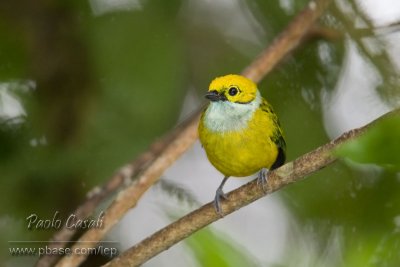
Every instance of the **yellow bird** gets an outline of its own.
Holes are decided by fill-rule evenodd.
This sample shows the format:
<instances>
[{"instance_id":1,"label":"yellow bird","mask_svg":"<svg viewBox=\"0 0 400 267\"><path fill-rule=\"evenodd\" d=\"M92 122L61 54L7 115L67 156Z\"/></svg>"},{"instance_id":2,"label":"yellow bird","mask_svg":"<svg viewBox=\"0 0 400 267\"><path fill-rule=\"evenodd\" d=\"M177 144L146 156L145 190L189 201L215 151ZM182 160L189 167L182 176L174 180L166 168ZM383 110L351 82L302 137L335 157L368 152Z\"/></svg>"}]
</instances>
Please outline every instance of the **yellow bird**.
<instances>
[{"instance_id":1,"label":"yellow bird","mask_svg":"<svg viewBox=\"0 0 400 267\"><path fill-rule=\"evenodd\" d=\"M243 76L230 74L213 80L205 97L211 101L202 114L198 129L200 141L204 148L211 164L225 176L216 193L214 203L217 213L221 214L221 198L227 199L222 188L230 176L241 177L248 176L259 171L258 181L263 188L266 182L268 169L272 170L284 164L286 144L278 118L271 106L260 94L255 83Z\"/></svg>"}]
</instances>

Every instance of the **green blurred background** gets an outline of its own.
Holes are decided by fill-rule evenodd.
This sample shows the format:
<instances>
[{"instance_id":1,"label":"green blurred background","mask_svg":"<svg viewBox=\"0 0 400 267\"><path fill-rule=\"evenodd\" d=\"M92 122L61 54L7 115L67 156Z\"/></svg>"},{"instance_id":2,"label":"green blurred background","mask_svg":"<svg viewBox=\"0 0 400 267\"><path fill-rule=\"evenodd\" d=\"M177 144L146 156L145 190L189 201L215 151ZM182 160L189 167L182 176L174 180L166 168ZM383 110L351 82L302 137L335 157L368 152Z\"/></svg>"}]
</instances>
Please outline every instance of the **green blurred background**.
<instances>
[{"instance_id":1,"label":"green blurred background","mask_svg":"<svg viewBox=\"0 0 400 267\"><path fill-rule=\"evenodd\" d=\"M190 1L124 0L54 1L20 1L0 2L0 237L0 259L9 266L30 265L36 261L34 257L16 258L9 255L9 240L48 240L54 231L27 231L25 218L32 212L49 219L57 211L66 215L85 199L85 194L95 186L103 183L117 169L133 159L154 141L173 128L178 121L204 102L202 97L211 78L228 73L240 73L305 5L308 1ZM397 154L399 129L392 123L378 131L375 139L388 141L376 145L369 140L344 149L341 154L352 159L339 162L311 176L276 193L293 220L293 229L284 237L286 241L279 260L258 264L251 260L251 246L206 229L193 236L187 243L192 259L202 266L400 266L400 210L398 160ZM308 39L259 84L259 88L278 113L287 137L288 159L292 160L337 136L344 131L364 124L398 105L400 97L398 72L399 32L389 24L396 23L395 1L382 1L378 9L351 1L336 1L330 8Z\"/></svg>"}]
</instances>

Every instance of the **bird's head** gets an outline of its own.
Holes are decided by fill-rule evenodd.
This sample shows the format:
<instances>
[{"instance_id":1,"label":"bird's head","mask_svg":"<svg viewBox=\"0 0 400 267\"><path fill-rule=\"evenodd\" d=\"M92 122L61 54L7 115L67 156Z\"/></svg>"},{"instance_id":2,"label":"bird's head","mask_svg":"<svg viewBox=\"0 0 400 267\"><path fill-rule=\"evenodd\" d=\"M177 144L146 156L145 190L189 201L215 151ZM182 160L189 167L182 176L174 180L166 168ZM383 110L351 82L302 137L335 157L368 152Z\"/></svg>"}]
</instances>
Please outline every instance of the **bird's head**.
<instances>
[{"instance_id":1,"label":"bird's head","mask_svg":"<svg viewBox=\"0 0 400 267\"><path fill-rule=\"evenodd\" d=\"M230 74L225 76L218 77L212 81L209 87L208 93L206 94L206 98L213 102L222 101L228 101L232 103L243 104L247 104L251 102L256 98L257 94L257 88L256 84L252 81L242 76Z\"/></svg>"}]
</instances>

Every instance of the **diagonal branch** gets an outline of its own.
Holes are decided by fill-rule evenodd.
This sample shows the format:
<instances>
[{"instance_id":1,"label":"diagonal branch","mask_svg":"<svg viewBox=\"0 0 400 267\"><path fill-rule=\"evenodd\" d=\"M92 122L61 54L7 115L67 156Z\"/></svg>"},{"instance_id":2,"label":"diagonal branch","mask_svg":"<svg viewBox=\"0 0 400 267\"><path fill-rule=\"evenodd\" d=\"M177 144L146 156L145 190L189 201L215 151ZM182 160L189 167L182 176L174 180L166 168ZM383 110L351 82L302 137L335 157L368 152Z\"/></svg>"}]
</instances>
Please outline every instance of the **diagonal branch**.
<instances>
[{"instance_id":1,"label":"diagonal branch","mask_svg":"<svg viewBox=\"0 0 400 267\"><path fill-rule=\"evenodd\" d=\"M298 46L303 39L312 28L315 22L324 12L331 2L330 0L315 0L308 3L307 7L302 10L291 22L283 32L275 39L271 45L260 54L258 58L254 61L244 70L242 74L257 83L268 73L291 51Z\"/></svg>"},{"instance_id":2,"label":"diagonal branch","mask_svg":"<svg viewBox=\"0 0 400 267\"><path fill-rule=\"evenodd\" d=\"M164 138L153 143L149 149L140 155L132 162L120 168L105 184L100 187L96 187L89 192L86 201L75 209L72 213L79 219L83 220L92 214L98 205L121 187L130 183L132 177L134 177L144 170L165 148L181 129L182 128L186 127L185 122L177 127L170 133L164 137ZM63 248L68 244L63 241L71 240L79 228L70 229L65 227L65 226L53 236L51 241L48 245L49 248ZM38 260L35 266L38 267L46 267L53 266L59 258L58 255L52 255L46 254ZM188 122L192 119L189 117Z\"/></svg>"},{"instance_id":3,"label":"diagonal branch","mask_svg":"<svg viewBox=\"0 0 400 267\"><path fill-rule=\"evenodd\" d=\"M148 165L139 176L131 185L121 191L111 205L105 210L104 223L104 228L94 228L90 229L84 234L72 248L72 250L79 248L87 248L96 246L95 241L100 241L103 237L124 215L128 210L135 206L137 202L146 190L150 188L152 184L156 182L164 171L197 140L197 128L200 112L200 108L192 118L186 121L185 126L174 132L174 137L170 139L153 160ZM332 0L311 0L305 9L299 13L283 32L276 38L271 47L265 50L256 61L249 66L242 74L257 82L261 80L264 76L298 45L308 32L315 22L323 13ZM56 266L76 266L85 260L86 255L74 255L62 258Z\"/></svg>"},{"instance_id":4,"label":"diagonal branch","mask_svg":"<svg viewBox=\"0 0 400 267\"><path fill-rule=\"evenodd\" d=\"M88 194L86 201L75 209L72 213L77 217L75 218L82 220L91 215L99 204L116 191L123 186L131 183L131 178L136 176L144 170L154 161L173 139L175 139L177 134L191 122L196 114L194 114L168 134L161 139L154 142L149 149L140 155L132 162L120 168L103 186L92 189ZM65 227L65 226L53 236L51 241L48 245L49 248L64 248L68 243L63 241L71 240L79 228L70 229ZM47 253L38 260L35 266L38 267L49 267L54 265L59 258L58 254L51 255Z\"/></svg>"},{"instance_id":5,"label":"diagonal branch","mask_svg":"<svg viewBox=\"0 0 400 267\"><path fill-rule=\"evenodd\" d=\"M400 117L400 108L384 115L378 119L367 125L350 131L345 133L338 138L296 159L269 173L267 187L265 191L257 184L257 179L250 182L231 192L227 195L228 200L222 202L223 215L227 215L251 203L264 196L276 191L289 184L296 182L334 162L336 158L333 154L334 150L340 145L359 136L377 121L385 117L392 116ZM181 218L177 221L160 230L151 236L126 251L122 254L105 265L105 267L138 266L192 234L213 222L222 218L215 211L213 203L209 203Z\"/></svg>"},{"instance_id":6,"label":"diagonal branch","mask_svg":"<svg viewBox=\"0 0 400 267\"><path fill-rule=\"evenodd\" d=\"M88 248L93 247L93 241L100 241L103 236L122 218L129 209L133 208L144 193L157 181L164 171L170 165L193 144L193 142L197 137L197 127L198 117L197 117L181 131L177 135L175 139L171 141L166 148L136 180L134 180L132 184L120 192L110 206L106 209L104 219L104 227L100 228L92 228L87 231L72 248L72 251L76 251L76 249ZM65 257L55 266L77 266L85 259L87 255L78 255L74 255L69 257ZM90 242L81 242L83 241L92 241Z\"/></svg>"}]
</instances>

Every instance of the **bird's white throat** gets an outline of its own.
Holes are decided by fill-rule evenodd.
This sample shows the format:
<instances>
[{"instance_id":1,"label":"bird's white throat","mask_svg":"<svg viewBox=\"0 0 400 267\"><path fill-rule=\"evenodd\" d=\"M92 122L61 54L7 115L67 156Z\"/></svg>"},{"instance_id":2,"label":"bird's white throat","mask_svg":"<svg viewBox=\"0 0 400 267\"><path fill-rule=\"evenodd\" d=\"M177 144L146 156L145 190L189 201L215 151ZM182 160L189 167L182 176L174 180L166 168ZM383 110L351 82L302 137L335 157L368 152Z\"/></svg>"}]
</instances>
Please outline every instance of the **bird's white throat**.
<instances>
[{"instance_id":1,"label":"bird's white throat","mask_svg":"<svg viewBox=\"0 0 400 267\"><path fill-rule=\"evenodd\" d=\"M256 93L256 98L252 101L248 103L244 104L237 103L233 103L229 101L223 101L211 102L207 108L204 115L204 124L210 131L217 132L235 131L243 129L247 126L249 121L252 117L254 113L260 105L262 101L262 97L258 91Z\"/></svg>"}]
</instances>

